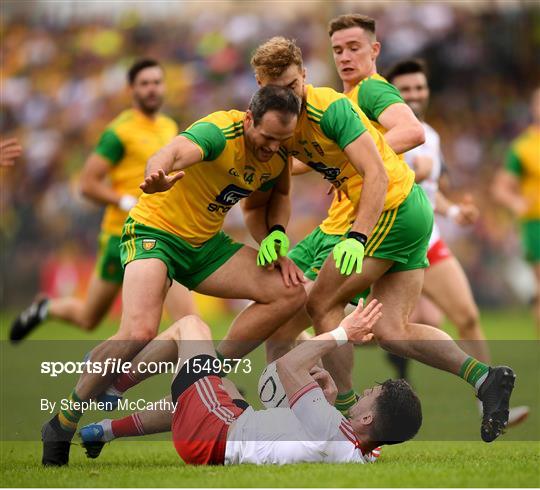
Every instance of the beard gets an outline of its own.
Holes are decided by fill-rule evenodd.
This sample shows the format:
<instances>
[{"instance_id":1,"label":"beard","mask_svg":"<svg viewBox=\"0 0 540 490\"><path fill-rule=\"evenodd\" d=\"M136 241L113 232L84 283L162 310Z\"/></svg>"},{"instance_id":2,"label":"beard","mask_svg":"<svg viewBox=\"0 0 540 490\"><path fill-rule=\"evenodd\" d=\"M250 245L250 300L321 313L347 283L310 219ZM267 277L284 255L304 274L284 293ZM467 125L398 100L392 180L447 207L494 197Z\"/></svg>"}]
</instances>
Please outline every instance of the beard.
<instances>
[{"instance_id":1,"label":"beard","mask_svg":"<svg viewBox=\"0 0 540 490\"><path fill-rule=\"evenodd\" d=\"M163 97L158 95L154 95L152 96L148 96L144 98L136 97L137 104L143 113L150 115L154 114L159 111L163 103Z\"/></svg>"}]
</instances>

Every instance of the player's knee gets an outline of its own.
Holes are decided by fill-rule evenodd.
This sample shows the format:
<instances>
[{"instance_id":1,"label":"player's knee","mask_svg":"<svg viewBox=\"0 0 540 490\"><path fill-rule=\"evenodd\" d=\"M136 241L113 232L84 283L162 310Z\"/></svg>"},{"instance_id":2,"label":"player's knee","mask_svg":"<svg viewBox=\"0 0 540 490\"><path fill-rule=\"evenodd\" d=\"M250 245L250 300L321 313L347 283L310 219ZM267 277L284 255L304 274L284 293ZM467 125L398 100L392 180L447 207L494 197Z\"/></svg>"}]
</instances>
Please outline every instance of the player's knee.
<instances>
[{"instance_id":1,"label":"player's knee","mask_svg":"<svg viewBox=\"0 0 540 490\"><path fill-rule=\"evenodd\" d=\"M156 335L155 329L148 327L144 326L140 326L140 327L132 329L127 333L127 340L137 342L147 343L154 339Z\"/></svg>"},{"instance_id":2,"label":"player's knee","mask_svg":"<svg viewBox=\"0 0 540 490\"><path fill-rule=\"evenodd\" d=\"M407 322L397 319L390 320L389 318L385 318L386 322L379 321L373 328L373 332L376 340L380 347L393 353L396 342L404 342L408 337L407 326Z\"/></svg>"},{"instance_id":3,"label":"player's knee","mask_svg":"<svg viewBox=\"0 0 540 490\"><path fill-rule=\"evenodd\" d=\"M78 323L81 328L86 331L92 331L98 326L99 320L96 318L91 318L93 317L86 318L84 317L80 319Z\"/></svg>"},{"instance_id":4,"label":"player's knee","mask_svg":"<svg viewBox=\"0 0 540 490\"><path fill-rule=\"evenodd\" d=\"M183 338L194 339L192 338L200 339L211 340L211 332L209 327L198 315L187 315L176 322L177 328L176 336L175 337L177 340Z\"/></svg>"},{"instance_id":5,"label":"player's knee","mask_svg":"<svg viewBox=\"0 0 540 490\"><path fill-rule=\"evenodd\" d=\"M461 314L459 316L456 320L456 325L460 332L461 333L469 333L479 328L479 313L477 308L471 306L467 308L461 310Z\"/></svg>"},{"instance_id":6,"label":"player's knee","mask_svg":"<svg viewBox=\"0 0 540 490\"><path fill-rule=\"evenodd\" d=\"M285 298L287 302L291 308L295 312L305 305L307 298L307 296L304 288L301 284L297 286L293 286L286 288Z\"/></svg>"}]
</instances>

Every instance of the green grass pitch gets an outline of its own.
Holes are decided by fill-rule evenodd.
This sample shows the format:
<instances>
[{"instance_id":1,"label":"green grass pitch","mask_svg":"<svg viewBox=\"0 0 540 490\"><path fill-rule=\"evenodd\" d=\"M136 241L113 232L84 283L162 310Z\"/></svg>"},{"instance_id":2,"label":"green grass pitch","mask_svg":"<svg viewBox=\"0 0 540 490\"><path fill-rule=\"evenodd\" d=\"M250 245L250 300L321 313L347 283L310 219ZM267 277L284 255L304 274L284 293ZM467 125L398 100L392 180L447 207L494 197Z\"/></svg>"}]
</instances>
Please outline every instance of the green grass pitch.
<instances>
[{"instance_id":1,"label":"green grass pitch","mask_svg":"<svg viewBox=\"0 0 540 490\"><path fill-rule=\"evenodd\" d=\"M43 357L57 359L62 349L71 351L69 359L78 360L85 349L111 334L117 326L117 321L109 321L89 336L59 323L50 322L35 333L30 341L16 347L1 341L0 425L2 440L0 444L0 484L5 487L313 487L540 487L540 382L540 352L531 317L527 311L484 312L483 321L495 362L507 362L515 368L518 376L512 404L529 404L532 410L531 416L522 426L512 429L491 445L479 441L479 418L471 391L463 382L448 375L417 364L412 366L411 379L423 403L424 424L417 440L401 445L384 447L379 462L371 465L293 465L281 467L189 467L182 463L167 436L115 441L105 447L99 460L88 460L78 445L72 447L69 468L42 468L39 462L41 451L39 428L48 416L35 407L39 396L60 397L67 395L77 376L68 376L63 379L47 379L37 371L36 362ZM378 347L357 349L355 380L361 388L391 376L392 372ZM135 395L154 400L166 391L169 381L163 375L133 389ZM249 379L236 379L247 389L249 400L255 404L254 391L256 375ZM0 337L5 340L12 314L0 313ZM228 318L211 322L216 336L221 337L229 322ZM81 420L85 424L105 417L99 413L89 413ZM256 369L262 368L262 352L253 356ZM59 343L59 339L85 340L85 342Z\"/></svg>"}]
</instances>

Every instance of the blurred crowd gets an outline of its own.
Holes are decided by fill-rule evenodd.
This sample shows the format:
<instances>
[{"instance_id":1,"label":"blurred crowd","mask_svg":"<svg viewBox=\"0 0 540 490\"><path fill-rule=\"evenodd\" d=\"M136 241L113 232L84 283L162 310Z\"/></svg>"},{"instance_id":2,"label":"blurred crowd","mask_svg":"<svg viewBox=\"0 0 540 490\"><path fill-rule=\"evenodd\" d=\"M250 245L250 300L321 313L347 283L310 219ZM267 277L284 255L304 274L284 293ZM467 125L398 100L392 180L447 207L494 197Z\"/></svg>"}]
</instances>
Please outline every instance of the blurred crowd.
<instances>
[{"instance_id":1,"label":"blurred crowd","mask_svg":"<svg viewBox=\"0 0 540 490\"><path fill-rule=\"evenodd\" d=\"M489 186L494 173L502 163L508 143L528 124L528 96L540 79L540 10L533 2L494 3L488 8L472 10L464 4L428 3L303 3L297 10L292 2L275 3L276 8L266 8L269 4L222 2L183 5L168 3L148 12L126 7L108 13L106 4L86 15L44 1L40 4L20 2L19 7L5 8L0 24L2 57L0 135L18 137L25 150L17 166L0 170L0 229L2 245L2 306L9 306L29 300L39 287L40 270L52 256L84 261L95 253L101 210L82 199L77 190L79 172L105 125L130 103L126 87L126 69L136 57L150 56L160 60L165 67L168 91L164 111L176 119L181 128L216 109L245 108L256 86L248 61L253 48L274 34L296 38L303 50L310 83L341 89L332 61L325 25L332 16L351 11L369 14L377 20L378 37L383 46L378 68L381 73L403 57L418 56L426 59L431 72L432 101L427 121L441 133L450 192L455 198L471 192L483 214L474 229L457 230L447 223L442 223L448 239L470 275L477 298L483 304L505 304L515 299L504 279L507 267L520 253L514 222L490 200ZM325 184L316 175L296 178L293 195L292 239L295 243L320 222L330 201ZM245 239L241 216L237 209L226 221L229 233Z\"/></svg>"}]
</instances>

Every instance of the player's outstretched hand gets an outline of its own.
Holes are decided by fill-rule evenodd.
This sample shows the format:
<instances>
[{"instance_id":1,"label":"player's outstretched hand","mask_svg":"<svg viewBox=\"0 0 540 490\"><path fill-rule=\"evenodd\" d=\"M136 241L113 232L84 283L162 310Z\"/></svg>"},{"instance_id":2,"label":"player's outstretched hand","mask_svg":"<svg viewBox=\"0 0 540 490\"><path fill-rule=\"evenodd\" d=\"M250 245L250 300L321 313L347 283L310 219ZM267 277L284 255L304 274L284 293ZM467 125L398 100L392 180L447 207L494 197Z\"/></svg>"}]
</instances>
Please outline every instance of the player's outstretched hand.
<instances>
[{"instance_id":1,"label":"player's outstretched hand","mask_svg":"<svg viewBox=\"0 0 540 490\"><path fill-rule=\"evenodd\" d=\"M363 344L371 341L374 337L372 330L373 327L382 316L382 304L375 299L371 300L364 308L363 303L365 302L361 298L356 309L341 321L340 326L344 328L350 341L354 343Z\"/></svg>"},{"instance_id":2,"label":"player's outstretched hand","mask_svg":"<svg viewBox=\"0 0 540 490\"><path fill-rule=\"evenodd\" d=\"M338 391L337 387L329 372L319 366L315 365L310 371L312 378L318 383L321 388L326 399L330 405L334 405L337 397Z\"/></svg>"},{"instance_id":3,"label":"player's outstretched hand","mask_svg":"<svg viewBox=\"0 0 540 490\"><path fill-rule=\"evenodd\" d=\"M475 204L473 199L471 195L467 193L459 205L459 212L455 218L456 223L462 226L474 224L478 220L480 212L478 208Z\"/></svg>"},{"instance_id":4,"label":"player's outstretched hand","mask_svg":"<svg viewBox=\"0 0 540 490\"><path fill-rule=\"evenodd\" d=\"M280 271L285 286L290 287L291 285L296 286L305 283L305 278L303 273L294 262L286 256L278 258L276 262L271 263L267 268L271 271L276 265Z\"/></svg>"},{"instance_id":5,"label":"player's outstretched hand","mask_svg":"<svg viewBox=\"0 0 540 490\"><path fill-rule=\"evenodd\" d=\"M144 181L140 186L144 193L150 194L160 192L164 192L168 190L179 180L185 176L185 172L179 171L173 175L166 175L162 169L160 169L156 172L154 172L147 176Z\"/></svg>"}]
</instances>

